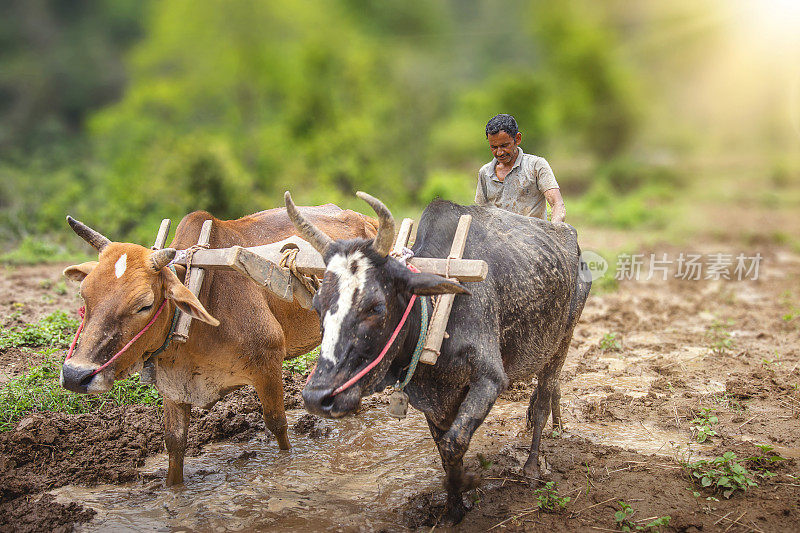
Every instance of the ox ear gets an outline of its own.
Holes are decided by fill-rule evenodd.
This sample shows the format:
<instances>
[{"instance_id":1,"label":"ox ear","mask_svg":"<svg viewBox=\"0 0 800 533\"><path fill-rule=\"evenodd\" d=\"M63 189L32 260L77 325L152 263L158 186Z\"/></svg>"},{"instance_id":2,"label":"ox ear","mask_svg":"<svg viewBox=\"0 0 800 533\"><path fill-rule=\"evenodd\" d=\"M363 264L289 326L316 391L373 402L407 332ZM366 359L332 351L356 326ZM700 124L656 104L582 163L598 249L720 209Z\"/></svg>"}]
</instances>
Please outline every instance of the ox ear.
<instances>
[{"instance_id":1,"label":"ox ear","mask_svg":"<svg viewBox=\"0 0 800 533\"><path fill-rule=\"evenodd\" d=\"M75 281L80 282L90 273L91 273L98 264L98 261L92 261L67 267L62 273L67 278Z\"/></svg>"},{"instance_id":2,"label":"ox ear","mask_svg":"<svg viewBox=\"0 0 800 533\"><path fill-rule=\"evenodd\" d=\"M414 294L422 296L429 296L443 294L472 294L460 284L449 280L439 275L427 273L415 273L410 275L407 281L407 289Z\"/></svg>"},{"instance_id":3,"label":"ox ear","mask_svg":"<svg viewBox=\"0 0 800 533\"><path fill-rule=\"evenodd\" d=\"M165 295L167 299L171 299L181 311L196 319L207 323L213 326L217 326L221 323L208 313L202 304L192 292L185 286L180 281L174 273L169 269L162 269L161 272L165 279Z\"/></svg>"}]
</instances>

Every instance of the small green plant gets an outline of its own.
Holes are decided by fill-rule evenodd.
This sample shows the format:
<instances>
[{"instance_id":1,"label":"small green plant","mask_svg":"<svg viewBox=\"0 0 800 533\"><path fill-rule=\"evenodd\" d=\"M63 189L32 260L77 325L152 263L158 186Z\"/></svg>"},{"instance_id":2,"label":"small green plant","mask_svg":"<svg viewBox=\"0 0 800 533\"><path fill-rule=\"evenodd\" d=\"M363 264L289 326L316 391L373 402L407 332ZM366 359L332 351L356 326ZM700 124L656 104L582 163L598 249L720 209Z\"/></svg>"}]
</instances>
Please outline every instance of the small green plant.
<instances>
[{"instance_id":1,"label":"small green plant","mask_svg":"<svg viewBox=\"0 0 800 533\"><path fill-rule=\"evenodd\" d=\"M784 458L777 454L773 453L774 447L770 445L755 445L761 450L761 455L748 458L747 461L751 468L758 476L764 479L768 479L773 477L777 474L769 470L777 463L788 459Z\"/></svg>"},{"instance_id":2,"label":"small green plant","mask_svg":"<svg viewBox=\"0 0 800 533\"><path fill-rule=\"evenodd\" d=\"M67 294L67 288L66 284L63 280L58 282L53 286L53 291L57 294L62 296L66 294Z\"/></svg>"},{"instance_id":3,"label":"small green plant","mask_svg":"<svg viewBox=\"0 0 800 533\"><path fill-rule=\"evenodd\" d=\"M735 343L728 329L734 324L733 320L729 319L724 321L720 320L714 320L707 330L707 336L709 340L711 349L713 353L724 354L733 349Z\"/></svg>"},{"instance_id":4,"label":"small green plant","mask_svg":"<svg viewBox=\"0 0 800 533\"><path fill-rule=\"evenodd\" d=\"M747 405L743 403L726 392L721 392L710 395L709 398L711 401L731 410L741 412L747 410Z\"/></svg>"},{"instance_id":5,"label":"small green plant","mask_svg":"<svg viewBox=\"0 0 800 533\"><path fill-rule=\"evenodd\" d=\"M744 492L750 487L758 485L748 470L742 465L734 452L729 451L714 459L697 461L685 464L685 468L689 471L694 481L714 493L721 492L725 498L729 498L737 490Z\"/></svg>"},{"instance_id":6,"label":"small green plant","mask_svg":"<svg viewBox=\"0 0 800 533\"><path fill-rule=\"evenodd\" d=\"M599 346L601 350L606 351L620 351L622 347L620 340L620 335L614 332L610 332L605 334L599 342Z\"/></svg>"},{"instance_id":7,"label":"small green plant","mask_svg":"<svg viewBox=\"0 0 800 533\"><path fill-rule=\"evenodd\" d=\"M477 457L477 458L482 469L488 469L492 466L493 462L490 460L486 459L484 455L478 452Z\"/></svg>"},{"instance_id":8,"label":"small green plant","mask_svg":"<svg viewBox=\"0 0 800 533\"><path fill-rule=\"evenodd\" d=\"M689 422L692 424L691 428L695 436L695 441L699 443L704 443L708 438L718 435L712 426L718 424L718 417L712 413L716 412L710 408L702 408L701 413Z\"/></svg>"},{"instance_id":9,"label":"small green plant","mask_svg":"<svg viewBox=\"0 0 800 533\"><path fill-rule=\"evenodd\" d=\"M562 511L570 501L571 497L560 497L557 491L555 482L549 481L551 482L546 482L544 487L535 490L534 494L537 499L537 505L540 510L546 512L551 512L556 513Z\"/></svg>"},{"instance_id":10,"label":"small green plant","mask_svg":"<svg viewBox=\"0 0 800 533\"><path fill-rule=\"evenodd\" d=\"M294 358L283 361L283 368L295 374L308 374L314 366L319 356L319 348L316 348L312 351Z\"/></svg>"},{"instance_id":11,"label":"small green plant","mask_svg":"<svg viewBox=\"0 0 800 533\"><path fill-rule=\"evenodd\" d=\"M619 530L624 532L639 531L644 531L653 532L660 531L660 528L668 526L671 516L665 516L659 517L644 525L638 525L631 520L632 516L635 512L632 506L623 501L617 501L622 509L615 512L614 516L616 524Z\"/></svg>"},{"instance_id":12,"label":"small green plant","mask_svg":"<svg viewBox=\"0 0 800 533\"><path fill-rule=\"evenodd\" d=\"M792 292L790 290L786 290L781 294L780 299L781 304L789 310L784 314L781 317L784 322L790 322L796 318L800 316L800 307L798 307L794 304Z\"/></svg>"},{"instance_id":13,"label":"small green plant","mask_svg":"<svg viewBox=\"0 0 800 533\"><path fill-rule=\"evenodd\" d=\"M56 311L34 323L16 327L5 328L0 333L0 349L5 349L10 347L67 346L80 322L76 319L70 318L64 311Z\"/></svg>"},{"instance_id":14,"label":"small green plant","mask_svg":"<svg viewBox=\"0 0 800 533\"><path fill-rule=\"evenodd\" d=\"M12 429L16 423L30 412L60 412L72 414L89 412L101 409L106 405L161 404L161 397L154 387L139 383L138 373L123 380L117 380L111 391L97 396L75 394L60 387L59 378L61 368L60 349L50 348L41 353L45 361L29 368L25 374L13 378L0 389L0 432Z\"/></svg>"},{"instance_id":15,"label":"small green plant","mask_svg":"<svg viewBox=\"0 0 800 533\"><path fill-rule=\"evenodd\" d=\"M781 359L780 355L777 350L774 350L774 355L773 359L762 358L762 367L774 373L776 366L781 366Z\"/></svg>"}]
</instances>

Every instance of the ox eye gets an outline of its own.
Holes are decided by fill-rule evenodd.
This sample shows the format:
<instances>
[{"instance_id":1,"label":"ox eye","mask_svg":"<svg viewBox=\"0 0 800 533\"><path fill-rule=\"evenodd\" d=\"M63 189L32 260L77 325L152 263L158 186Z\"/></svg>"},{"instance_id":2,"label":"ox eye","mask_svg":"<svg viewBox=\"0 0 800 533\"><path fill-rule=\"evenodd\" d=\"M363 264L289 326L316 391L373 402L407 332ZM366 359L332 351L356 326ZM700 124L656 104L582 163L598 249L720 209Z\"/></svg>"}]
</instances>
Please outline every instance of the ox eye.
<instances>
[{"instance_id":1,"label":"ox eye","mask_svg":"<svg viewBox=\"0 0 800 533\"><path fill-rule=\"evenodd\" d=\"M140 313L148 311L152 309L153 305L151 304L147 305L146 305L138 309L137 313Z\"/></svg>"},{"instance_id":2,"label":"ox eye","mask_svg":"<svg viewBox=\"0 0 800 533\"><path fill-rule=\"evenodd\" d=\"M386 310L385 304L383 303L376 303L369 308L369 313L375 315L381 315L385 314Z\"/></svg>"}]
</instances>

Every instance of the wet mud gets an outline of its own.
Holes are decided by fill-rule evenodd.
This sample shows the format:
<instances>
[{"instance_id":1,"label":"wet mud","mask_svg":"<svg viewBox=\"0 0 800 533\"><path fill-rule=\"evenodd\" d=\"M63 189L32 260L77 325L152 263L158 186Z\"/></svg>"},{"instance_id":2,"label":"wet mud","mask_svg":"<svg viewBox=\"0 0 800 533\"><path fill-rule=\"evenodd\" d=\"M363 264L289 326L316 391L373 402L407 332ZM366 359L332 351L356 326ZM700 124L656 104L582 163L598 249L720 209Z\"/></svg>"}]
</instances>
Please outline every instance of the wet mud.
<instances>
[{"instance_id":1,"label":"wet mud","mask_svg":"<svg viewBox=\"0 0 800 533\"><path fill-rule=\"evenodd\" d=\"M564 431L555 435L548 426L543 443L544 473L571 502L559 513L539 511L535 489L520 475L531 437L524 420L532 384L516 384L505 392L476 436L464 462L483 478L478 488L465 495L472 509L456 531L615 531L614 513L622 500L632 505L639 524L669 514L669 531L797 531L800 527L800 318L784 320L791 304L800 302L800 255L781 249L766 250L759 281L623 281L616 293L591 295L576 331L561 378ZM185 488L163 488L166 464L159 410L141 406L109 409L86 415L32 414L11 431L0 434L0 529L13 531L176 529L203 531L219 528L282 530L404 531L435 527L444 505L441 466L423 418L414 411L401 423L388 418L383 395L366 399L358 416L339 421L322 420L304 413L299 393L305 378L286 374L285 385L293 451L282 453L264 427L256 395L249 387L233 392L209 411L193 410ZM769 465L772 477L755 477L759 485L727 499L693 483L682 463L734 451L740 458L758 457L765 443L786 459ZM44 288L34 279L24 291L3 295L0 312L10 315L14 301L24 301L27 322L52 311L48 305L35 308ZM715 410L717 435L697 444L692 421L705 408ZM714 325L722 322L731 342L725 350L715 350ZM20 352L0 353L0 373L19 364ZM33 267L31 277L58 278L58 267ZM621 349L601 349L599 341L611 332L617 333ZM62 310L76 306L70 298L53 304ZM758 460L742 463L757 472Z\"/></svg>"}]
</instances>

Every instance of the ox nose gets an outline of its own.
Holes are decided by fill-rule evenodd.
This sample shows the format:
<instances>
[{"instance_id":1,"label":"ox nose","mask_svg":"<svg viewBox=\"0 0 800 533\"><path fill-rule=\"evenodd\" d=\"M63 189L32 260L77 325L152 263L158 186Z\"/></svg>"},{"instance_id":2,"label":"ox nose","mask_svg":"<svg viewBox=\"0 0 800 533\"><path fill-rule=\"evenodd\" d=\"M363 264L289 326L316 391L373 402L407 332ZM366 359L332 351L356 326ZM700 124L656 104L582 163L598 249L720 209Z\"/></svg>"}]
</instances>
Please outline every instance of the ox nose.
<instances>
[{"instance_id":1,"label":"ox nose","mask_svg":"<svg viewBox=\"0 0 800 533\"><path fill-rule=\"evenodd\" d=\"M89 385L94 377L94 369L90 368L76 367L69 364L63 364L61 374L61 385L68 390L79 393L87 393Z\"/></svg>"},{"instance_id":2,"label":"ox nose","mask_svg":"<svg viewBox=\"0 0 800 533\"><path fill-rule=\"evenodd\" d=\"M306 386L301 393L307 410L313 414L325 416L330 416L334 401L333 391L329 388L321 388Z\"/></svg>"}]
</instances>

